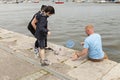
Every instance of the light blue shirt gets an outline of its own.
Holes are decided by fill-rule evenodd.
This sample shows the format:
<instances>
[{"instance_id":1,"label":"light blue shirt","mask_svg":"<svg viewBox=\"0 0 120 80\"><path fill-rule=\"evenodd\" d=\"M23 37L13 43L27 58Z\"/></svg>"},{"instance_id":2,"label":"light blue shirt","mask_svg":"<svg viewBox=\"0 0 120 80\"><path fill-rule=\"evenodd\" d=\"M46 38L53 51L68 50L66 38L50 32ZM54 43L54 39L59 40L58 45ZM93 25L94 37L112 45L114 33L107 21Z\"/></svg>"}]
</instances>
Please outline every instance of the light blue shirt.
<instances>
[{"instance_id":1,"label":"light blue shirt","mask_svg":"<svg viewBox=\"0 0 120 80\"><path fill-rule=\"evenodd\" d=\"M102 45L101 36L98 34L95 33L90 35L85 39L84 44L84 48L87 48L88 50L88 57L94 59L102 59L104 57L104 53L102 49Z\"/></svg>"}]
</instances>

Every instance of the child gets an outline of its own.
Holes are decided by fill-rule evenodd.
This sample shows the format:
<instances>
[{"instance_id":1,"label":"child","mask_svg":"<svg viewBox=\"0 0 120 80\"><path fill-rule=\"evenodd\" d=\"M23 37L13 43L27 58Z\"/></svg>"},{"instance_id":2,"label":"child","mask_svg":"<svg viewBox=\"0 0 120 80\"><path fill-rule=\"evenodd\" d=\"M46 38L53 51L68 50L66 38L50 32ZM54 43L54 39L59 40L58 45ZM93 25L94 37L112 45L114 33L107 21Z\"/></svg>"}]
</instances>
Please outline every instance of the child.
<instances>
[{"instance_id":1,"label":"child","mask_svg":"<svg viewBox=\"0 0 120 80\"><path fill-rule=\"evenodd\" d=\"M31 20L28 25L28 29L33 35L34 36L35 36L36 26L35 28L32 24L32 20L36 17L35 16L44 12L45 7L48 7L46 5L42 5L41 8L42 9L35 14L34 15L32 19ZM35 44L35 50L34 48L35 53L35 57L36 57L40 56L38 54L39 51L38 50L38 41L36 39ZM46 48L47 46L47 37L45 43L46 41ZM35 23L35 25L36 25L36 24Z\"/></svg>"},{"instance_id":2,"label":"child","mask_svg":"<svg viewBox=\"0 0 120 80\"><path fill-rule=\"evenodd\" d=\"M37 39L38 43L36 44L38 44L40 57L41 58L40 61L42 66L50 65L46 62L48 61L45 59L45 46L46 48L45 44L46 46L45 42L48 34L49 35L50 34L49 30L47 28L47 18L52 15L55 14L55 11L53 7L52 6L48 6L43 10L45 11L40 14L37 14L33 20L32 21L33 28L34 26L36 29L35 36Z\"/></svg>"},{"instance_id":3,"label":"child","mask_svg":"<svg viewBox=\"0 0 120 80\"><path fill-rule=\"evenodd\" d=\"M48 7L46 5L42 5L41 8L41 10L34 14L33 18L31 20L28 25L28 29L34 36L35 34L35 29L37 28L33 27L33 25L31 23L33 19L34 19L36 15L41 13L44 12L45 7Z\"/></svg>"}]
</instances>

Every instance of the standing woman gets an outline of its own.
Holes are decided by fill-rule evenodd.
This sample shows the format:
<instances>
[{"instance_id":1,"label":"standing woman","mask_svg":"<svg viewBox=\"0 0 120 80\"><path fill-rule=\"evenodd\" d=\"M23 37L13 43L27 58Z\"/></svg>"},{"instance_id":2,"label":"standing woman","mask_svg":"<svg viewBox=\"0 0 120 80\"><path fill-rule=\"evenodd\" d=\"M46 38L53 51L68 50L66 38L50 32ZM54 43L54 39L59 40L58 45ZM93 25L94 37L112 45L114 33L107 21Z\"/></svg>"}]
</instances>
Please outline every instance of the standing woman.
<instances>
[{"instance_id":1,"label":"standing woman","mask_svg":"<svg viewBox=\"0 0 120 80\"><path fill-rule=\"evenodd\" d=\"M44 12L40 14L37 14L36 16L32 21L33 28L34 26L36 28L35 37L37 38L38 42L39 51L40 57L40 61L42 66L50 65L46 62L48 61L45 59L45 49L46 41L45 43L47 36L47 35L51 34L50 33L47 27L48 25L48 23L47 18L52 15L55 14L55 11L53 7L51 6L47 6L44 10Z\"/></svg>"}]
</instances>

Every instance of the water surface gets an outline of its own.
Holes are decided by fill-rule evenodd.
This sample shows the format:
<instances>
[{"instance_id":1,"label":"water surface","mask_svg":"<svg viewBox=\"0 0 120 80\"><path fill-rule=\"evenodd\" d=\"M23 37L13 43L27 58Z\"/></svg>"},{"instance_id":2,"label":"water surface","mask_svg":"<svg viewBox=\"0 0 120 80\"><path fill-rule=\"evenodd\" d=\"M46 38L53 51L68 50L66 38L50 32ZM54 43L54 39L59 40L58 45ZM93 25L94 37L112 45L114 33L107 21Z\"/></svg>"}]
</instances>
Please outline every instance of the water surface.
<instances>
[{"instance_id":1,"label":"water surface","mask_svg":"<svg viewBox=\"0 0 120 80\"><path fill-rule=\"evenodd\" d=\"M44 4L50 5L54 6L56 11L55 15L51 16L48 20L49 21L49 25L48 26L52 34L48 37L48 41L53 42L53 43L65 46L66 41L70 39L74 40L76 44L74 48L73 49L81 50L82 49L82 45L81 47L80 42L84 41L85 37L87 37L84 31L84 27L88 24L93 24L95 28L95 32L101 34L103 43L103 47L104 51L108 54L109 58L115 61L120 62L120 20L120 4L107 4L81 3L67 3L60 5L55 4L50 2L42 2L40 3L29 3L11 4L0 4L0 27L10 30L14 31L27 35L32 36L28 30L27 29L28 22L29 22L33 15L35 13L39 10L41 5Z\"/></svg>"}]
</instances>

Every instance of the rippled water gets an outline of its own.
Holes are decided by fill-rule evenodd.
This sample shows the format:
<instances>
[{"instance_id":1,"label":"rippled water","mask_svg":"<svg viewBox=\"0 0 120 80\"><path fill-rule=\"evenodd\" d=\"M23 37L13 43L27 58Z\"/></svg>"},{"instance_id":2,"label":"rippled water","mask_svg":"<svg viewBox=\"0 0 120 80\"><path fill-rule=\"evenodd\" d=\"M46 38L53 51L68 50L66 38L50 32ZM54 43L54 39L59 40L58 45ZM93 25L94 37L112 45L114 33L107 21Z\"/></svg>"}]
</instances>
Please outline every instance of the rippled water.
<instances>
[{"instance_id":1,"label":"rippled water","mask_svg":"<svg viewBox=\"0 0 120 80\"><path fill-rule=\"evenodd\" d=\"M52 16L48 19L49 21L49 28L51 31L52 34L49 38L48 36L48 41L65 46L66 41L70 39L74 40L76 44L74 48L72 49L76 49L81 50L82 48L80 44L80 42L82 42L86 36L85 32L84 31L84 27L88 24L93 24L95 27L95 32L101 34L103 42L103 47L104 51L108 54L109 58L115 61L120 62L120 35L120 4L105 4L81 3L83 4L77 3L67 3L60 5L55 4L50 2L42 2L37 4L36 3L32 3L14 4L0 4L0 27L14 31L22 33L27 35L32 36L26 28L26 27L28 23L32 17L33 14L37 12L42 4L45 4L54 6L56 11L56 14Z\"/></svg>"}]
</instances>

